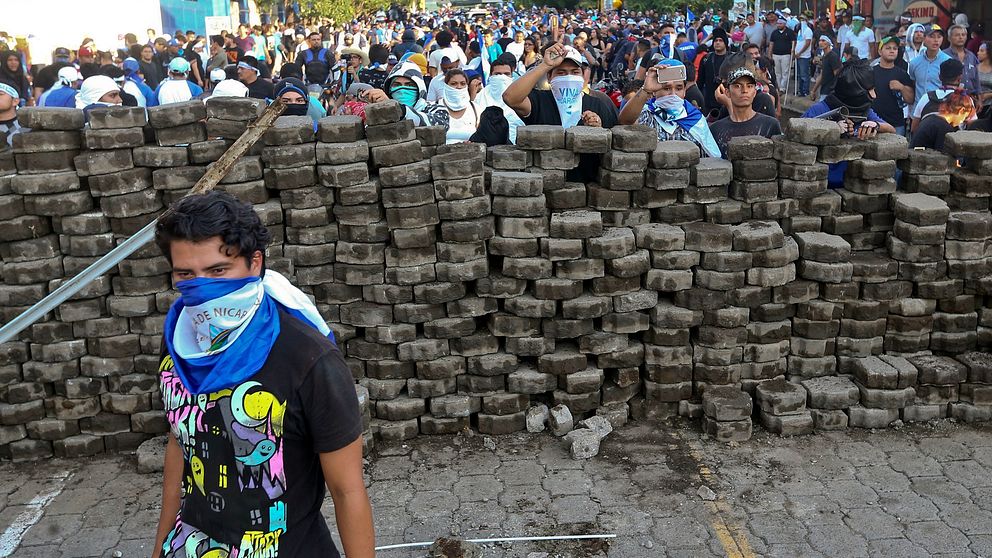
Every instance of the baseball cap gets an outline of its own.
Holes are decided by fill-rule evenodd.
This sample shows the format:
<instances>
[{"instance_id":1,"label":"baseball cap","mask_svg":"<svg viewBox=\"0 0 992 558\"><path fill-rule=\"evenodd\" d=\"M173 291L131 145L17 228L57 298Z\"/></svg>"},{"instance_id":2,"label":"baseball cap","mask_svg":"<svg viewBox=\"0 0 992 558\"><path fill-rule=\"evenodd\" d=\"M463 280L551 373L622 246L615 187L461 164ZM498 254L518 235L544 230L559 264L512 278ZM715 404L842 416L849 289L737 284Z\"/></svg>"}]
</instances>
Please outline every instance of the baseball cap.
<instances>
[{"instance_id":1,"label":"baseball cap","mask_svg":"<svg viewBox=\"0 0 992 558\"><path fill-rule=\"evenodd\" d=\"M214 68L210 73L209 77L211 82L216 83L222 81L227 78L225 70L221 68Z\"/></svg>"},{"instance_id":2,"label":"baseball cap","mask_svg":"<svg viewBox=\"0 0 992 558\"><path fill-rule=\"evenodd\" d=\"M941 36L945 36L944 32L940 27L935 25L927 30L926 32L926 36L930 36L934 34L940 34Z\"/></svg>"},{"instance_id":3,"label":"baseball cap","mask_svg":"<svg viewBox=\"0 0 992 558\"><path fill-rule=\"evenodd\" d=\"M589 64L580 53L574 48L570 46L565 46L565 50L564 59L574 62L576 65L581 66Z\"/></svg>"},{"instance_id":4,"label":"baseball cap","mask_svg":"<svg viewBox=\"0 0 992 558\"><path fill-rule=\"evenodd\" d=\"M71 57L71 53L69 49L64 47L57 47L53 52L53 59L56 61L68 61Z\"/></svg>"},{"instance_id":5,"label":"baseball cap","mask_svg":"<svg viewBox=\"0 0 992 558\"><path fill-rule=\"evenodd\" d=\"M758 82L754 74L744 66L741 66L730 72L727 79L727 83L733 83L742 78L750 78L754 82Z\"/></svg>"},{"instance_id":6,"label":"baseball cap","mask_svg":"<svg viewBox=\"0 0 992 558\"><path fill-rule=\"evenodd\" d=\"M885 45L891 42L895 42L898 47L900 44L900 38L894 35L889 35L882 38L879 42L880 47Z\"/></svg>"},{"instance_id":7,"label":"baseball cap","mask_svg":"<svg viewBox=\"0 0 992 558\"><path fill-rule=\"evenodd\" d=\"M182 58L175 58L170 61L168 66L170 73L182 73L184 74L190 71L190 66L189 62Z\"/></svg>"},{"instance_id":8,"label":"baseball cap","mask_svg":"<svg viewBox=\"0 0 992 558\"><path fill-rule=\"evenodd\" d=\"M87 47L80 47L77 52L77 57L93 57L94 55L93 50Z\"/></svg>"},{"instance_id":9,"label":"baseball cap","mask_svg":"<svg viewBox=\"0 0 992 558\"><path fill-rule=\"evenodd\" d=\"M173 38L167 42L167 46L171 47L172 46L180 46L180 45L179 41Z\"/></svg>"}]
</instances>

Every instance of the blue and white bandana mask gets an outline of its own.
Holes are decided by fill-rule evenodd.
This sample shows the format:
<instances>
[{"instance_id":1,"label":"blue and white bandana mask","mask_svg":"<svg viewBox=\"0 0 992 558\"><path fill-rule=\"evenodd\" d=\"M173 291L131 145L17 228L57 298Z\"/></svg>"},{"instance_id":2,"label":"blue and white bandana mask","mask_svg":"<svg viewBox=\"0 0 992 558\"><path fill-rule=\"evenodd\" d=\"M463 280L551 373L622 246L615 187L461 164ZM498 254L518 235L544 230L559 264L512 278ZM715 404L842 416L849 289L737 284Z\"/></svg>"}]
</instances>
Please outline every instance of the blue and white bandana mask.
<instances>
[{"instance_id":1,"label":"blue and white bandana mask","mask_svg":"<svg viewBox=\"0 0 992 558\"><path fill-rule=\"evenodd\" d=\"M567 129L577 125L581 118L583 89L585 84L583 76L573 75L566 75L553 78L550 82L550 88L557 105L563 128Z\"/></svg>"},{"instance_id":2,"label":"blue and white bandana mask","mask_svg":"<svg viewBox=\"0 0 992 558\"><path fill-rule=\"evenodd\" d=\"M264 278L221 279L197 278L175 284L181 295L166 315L164 340L177 374L192 394L212 393L238 384L248 379L262 368L280 332L278 312L283 311L308 324L333 341L333 334L307 296L276 271L266 270Z\"/></svg>"}]
</instances>

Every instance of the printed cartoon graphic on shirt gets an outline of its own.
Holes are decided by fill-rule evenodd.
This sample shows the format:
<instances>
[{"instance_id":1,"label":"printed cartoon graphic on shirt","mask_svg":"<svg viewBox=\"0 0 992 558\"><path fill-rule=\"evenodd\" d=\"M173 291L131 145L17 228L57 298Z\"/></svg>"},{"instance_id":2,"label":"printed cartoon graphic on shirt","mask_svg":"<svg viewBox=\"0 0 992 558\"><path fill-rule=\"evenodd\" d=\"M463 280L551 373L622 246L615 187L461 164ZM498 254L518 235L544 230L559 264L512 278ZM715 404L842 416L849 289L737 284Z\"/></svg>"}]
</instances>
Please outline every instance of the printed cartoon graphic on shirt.
<instances>
[{"instance_id":1,"label":"printed cartoon graphic on shirt","mask_svg":"<svg viewBox=\"0 0 992 558\"><path fill-rule=\"evenodd\" d=\"M217 541L195 526L183 522L180 515L173 530L164 541L163 550L165 558L278 558L279 538L286 533L287 512L282 497L286 489L283 448L283 425L287 401L281 401L259 382L250 380L228 389L194 396L186 389L174 371L171 357L166 356L160 366L161 387L166 415L184 456L184 507L191 506L199 516L222 525L245 527L239 543ZM224 516L208 517L223 512Z\"/></svg>"}]
</instances>

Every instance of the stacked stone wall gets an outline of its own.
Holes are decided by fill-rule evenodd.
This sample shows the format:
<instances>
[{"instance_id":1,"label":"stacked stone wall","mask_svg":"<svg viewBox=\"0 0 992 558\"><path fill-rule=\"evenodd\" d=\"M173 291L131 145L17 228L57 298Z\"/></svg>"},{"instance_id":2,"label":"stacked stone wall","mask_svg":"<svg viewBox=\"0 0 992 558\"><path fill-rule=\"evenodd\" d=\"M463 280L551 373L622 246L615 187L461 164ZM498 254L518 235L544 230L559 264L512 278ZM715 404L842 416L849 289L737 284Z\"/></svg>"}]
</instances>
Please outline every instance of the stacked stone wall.
<instances>
[{"instance_id":1,"label":"stacked stone wall","mask_svg":"<svg viewBox=\"0 0 992 558\"><path fill-rule=\"evenodd\" d=\"M394 102L367 107L367 126L355 117L325 117L315 130L306 117L283 117L217 186L252 204L273 235L266 262L312 296L333 330L354 376L366 419L366 441L459 432L467 428L494 434L524 430L530 405L566 405L576 418L599 413L617 426L630 418L694 417L717 439L746 439L756 419L775 432L789 433L935 419L988 420L992 415L992 357L982 352L992 346L992 134L957 132L947 137L948 154L909 150L905 140L889 135L865 142L841 139L832 123L794 118L783 138L739 138L730 145L730 160L700 159L697 148L685 142L658 142L652 131L635 125L604 129L533 126L519 128L517 146L444 145L443 128L413 128ZM144 226L190 189L265 107L249 99L223 99L150 108L94 109L86 125L80 110L23 108L12 148L0 153L0 323L6 323ZM157 380L164 314L175 299L166 259L150 243L0 349L0 456L17 459L128 450L167 430ZM828 163L848 161L844 189L827 190ZM573 180L580 169L589 181Z\"/></svg>"}]
</instances>

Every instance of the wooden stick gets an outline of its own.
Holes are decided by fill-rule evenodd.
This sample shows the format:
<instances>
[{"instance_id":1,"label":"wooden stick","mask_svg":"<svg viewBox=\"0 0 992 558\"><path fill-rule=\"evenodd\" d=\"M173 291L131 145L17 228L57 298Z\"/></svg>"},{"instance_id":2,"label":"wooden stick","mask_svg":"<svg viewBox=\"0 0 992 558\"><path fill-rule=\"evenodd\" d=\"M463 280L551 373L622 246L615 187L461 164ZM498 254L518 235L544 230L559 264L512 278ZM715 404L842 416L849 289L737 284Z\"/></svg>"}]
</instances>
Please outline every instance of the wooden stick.
<instances>
[{"instance_id":1,"label":"wooden stick","mask_svg":"<svg viewBox=\"0 0 992 558\"><path fill-rule=\"evenodd\" d=\"M212 190L229 171L236 161L246 153L264 134L275 122L285 109L285 104L279 99L275 99L263 112L254 123L249 124L248 128L217 161L212 164L187 195L197 195Z\"/></svg>"},{"instance_id":2,"label":"wooden stick","mask_svg":"<svg viewBox=\"0 0 992 558\"><path fill-rule=\"evenodd\" d=\"M75 276L65 281L54 291L0 328L0 344L12 340L23 330L46 315L99 277L115 268L119 262L128 257L154 238L155 229L158 219L169 212L170 207L154 220ZM252 147L274 123L277 118L285 109L285 105L277 98L208 170L197 182L187 196L211 191L227 173L236 161Z\"/></svg>"}]
</instances>

